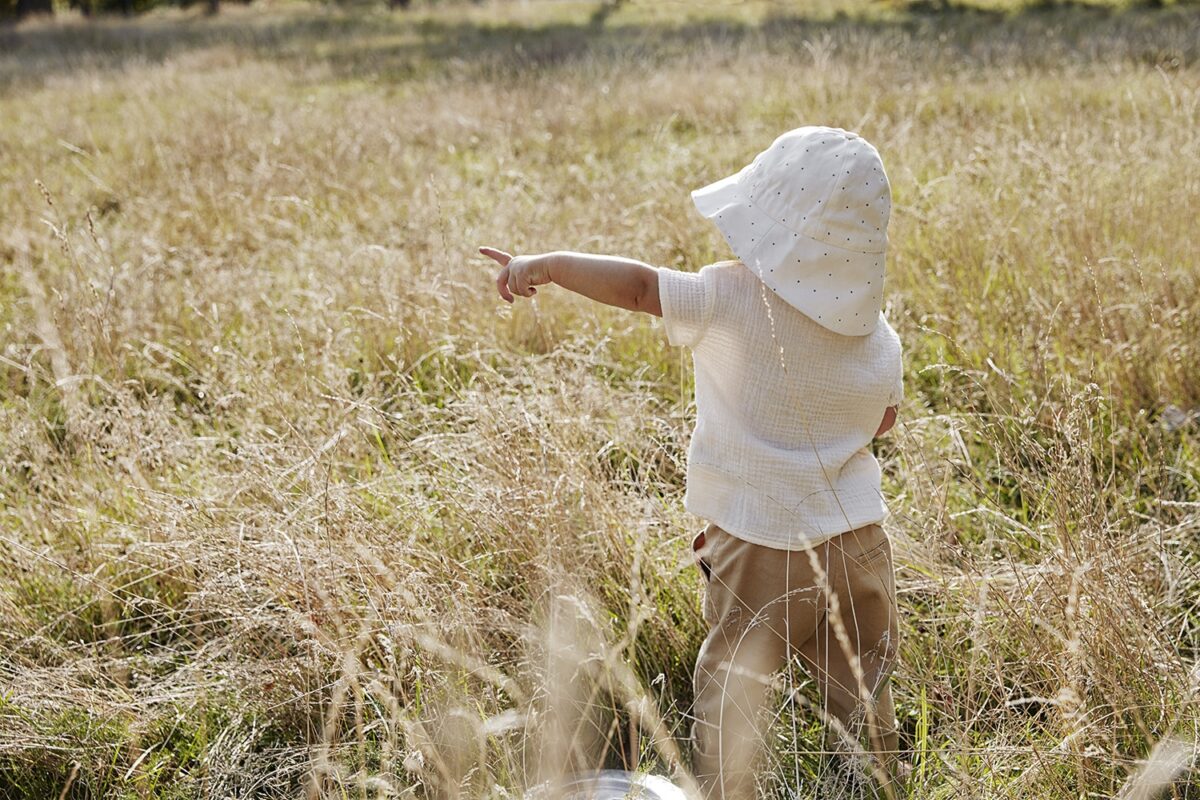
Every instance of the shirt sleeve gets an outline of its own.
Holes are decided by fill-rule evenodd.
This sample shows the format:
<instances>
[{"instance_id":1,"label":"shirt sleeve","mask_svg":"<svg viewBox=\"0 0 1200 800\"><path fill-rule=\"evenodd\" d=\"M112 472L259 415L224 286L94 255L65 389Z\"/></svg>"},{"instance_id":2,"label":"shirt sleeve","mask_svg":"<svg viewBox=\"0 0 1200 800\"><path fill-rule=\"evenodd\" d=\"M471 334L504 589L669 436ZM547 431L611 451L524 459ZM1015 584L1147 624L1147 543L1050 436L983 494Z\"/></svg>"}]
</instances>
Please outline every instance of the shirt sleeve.
<instances>
[{"instance_id":1,"label":"shirt sleeve","mask_svg":"<svg viewBox=\"0 0 1200 800\"><path fill-rule=\"evenodd\" d=\"M701 340L712 318L715 301L713 282L714 273L710 267L705 267L695 274L666 268L659 268L659 290L662 318L670 345L676 346L695 347Z\"/></svg>"}]
</instances>

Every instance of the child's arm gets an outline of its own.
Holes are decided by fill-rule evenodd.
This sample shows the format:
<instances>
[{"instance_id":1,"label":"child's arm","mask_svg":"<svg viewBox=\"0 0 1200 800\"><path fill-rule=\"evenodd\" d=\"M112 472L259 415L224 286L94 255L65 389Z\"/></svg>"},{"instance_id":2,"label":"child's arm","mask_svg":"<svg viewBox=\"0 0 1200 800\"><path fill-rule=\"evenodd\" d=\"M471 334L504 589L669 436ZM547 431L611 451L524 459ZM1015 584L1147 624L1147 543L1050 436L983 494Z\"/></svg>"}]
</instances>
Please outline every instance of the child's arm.
<instances>
[{"instance_id":1,"label":"child's arm","mask_svg":"<svg viewBox=\"0 0 1200 800\"><path fill-rule=\"evenodd\" d=\"M878 437L888 432L894 426L897 416L898 410L898 406L891 406L885 409L884 417L874 437Z\"/></svg>"},{"instance_id":2,"label":"child's arm","mask_svg":"<svg viewBox=\"0 0 1200 800\"><path fill-rule=\"evenodd\" d=\"M495 281L501 298L511 303L516 295L528 297L536 293L535 286L552 282L596 301L633 311L641 311L661 317L657 270L650 265L628 258L567 252L554 252L538 255L514 257L507 253L490 247L480 247L479 252L500 264L502 268Z\"/></svg>"}]
</instances>

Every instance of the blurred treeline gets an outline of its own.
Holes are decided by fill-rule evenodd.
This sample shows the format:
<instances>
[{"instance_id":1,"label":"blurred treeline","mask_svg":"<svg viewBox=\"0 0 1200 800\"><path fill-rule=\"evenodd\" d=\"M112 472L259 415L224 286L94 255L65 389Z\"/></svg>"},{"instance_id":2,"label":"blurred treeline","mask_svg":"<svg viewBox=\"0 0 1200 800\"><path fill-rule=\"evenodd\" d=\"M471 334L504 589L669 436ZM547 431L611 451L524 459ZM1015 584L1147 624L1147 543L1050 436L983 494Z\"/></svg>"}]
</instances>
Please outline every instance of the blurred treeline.
<instances>
[{"instance_id":1,"label":"blurred treeline","mask_svg":"<svg viewBox=\"0 0 1200 800\"><path fill-rule=\"evenodd\" d=\"M53 14L57 11L65 9L77 10L86 16L101 14L117 14L130 15L142 13L156 7L169 6L189 6L203 3L211 13L219 12L220 0L0 0L0 20L11 21L37 14ZM249 0L237 0L242 3Z\"/></svg>"},{"instance_id":2,"label":"blurred treeline","mask_svg":"<svg viewBox=\"0 0 1200 800\"><path fill-rule=\"evenodd\" d=\"M88 17L103 15L133 16L158 8L185 8L201 6L210 14L219 13L222 3L247 5L253 0L0 0L0 25L12 23L31 16L51 16L58 12L73 11ZM1016 10L1050 10L1073 6L1109 11L1132 7L1162 7L1198 4L1200 0L1018 0L1014 3L1000 0L876 0L877 6L914 13L941 14L958 11L999 12ZM485 0L319 0L339 4L378 4L394 10L436 6L480 4ZM596 0L592 16L592 23L602 23L612 14L632 0ZM657 0L645 0L650 4Z\"/></svg>"},{"instance_id":3,"label":"blurred treeline","mask_svg":"<svg viewBox=\"0 0 1200 800\"><path fill-rule=\"evenodd\" d=\"M50 15L65 9L75 10L86 16L106 14L135 15L160 7L186 7L203 5L209 13L219 13L221 2L247 4L251 0L0 0L0 23L14 21L33 15ZM414 6L413 0L378 0L390 8L403 10ZM619 6L623 0L604 0L603 6ZM440 0L416 0L417 5L437 4ZM481 2L481 0L466 0L470 2Z\"/></svg>"}]
</instances>

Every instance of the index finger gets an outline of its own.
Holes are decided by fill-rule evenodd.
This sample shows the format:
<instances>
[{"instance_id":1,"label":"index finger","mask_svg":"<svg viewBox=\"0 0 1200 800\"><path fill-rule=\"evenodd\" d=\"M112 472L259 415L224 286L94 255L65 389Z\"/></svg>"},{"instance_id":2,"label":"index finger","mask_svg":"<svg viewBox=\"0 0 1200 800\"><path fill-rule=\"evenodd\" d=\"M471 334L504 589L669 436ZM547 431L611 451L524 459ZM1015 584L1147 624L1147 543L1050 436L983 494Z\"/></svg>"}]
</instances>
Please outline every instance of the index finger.
<instances>
[{"instance_id":1,"label":"index finger","mask_svg":"<svg viewBox=\"0 0 1200 800\"><path fill-rule=\"evenodd\" d=\"M512 255L500 250L491 247L483 246L478 249L480 253L494 260L502 266L507 266L512 257Z\"/></svg>"}]
</instances>

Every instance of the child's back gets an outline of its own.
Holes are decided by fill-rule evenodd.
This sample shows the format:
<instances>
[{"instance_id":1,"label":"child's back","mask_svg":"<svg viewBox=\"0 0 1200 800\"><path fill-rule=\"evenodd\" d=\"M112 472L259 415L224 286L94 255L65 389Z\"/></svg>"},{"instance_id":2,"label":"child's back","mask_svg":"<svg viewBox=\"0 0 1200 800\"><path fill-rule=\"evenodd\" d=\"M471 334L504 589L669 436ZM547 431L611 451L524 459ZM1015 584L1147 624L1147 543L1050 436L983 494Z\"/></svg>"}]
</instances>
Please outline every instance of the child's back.
<instances>
[{"instance_id":1,"label":"child's back","mask_svg":"<svg viewBox=\"0 0 1200 800\"><path fill-rule=\"evenodd\" d=\"M780 549L799 549L886 517L878 462L867 448L887 407L899 403L901 390L901 351L898 337L882 316L868 336L848 336L830 331L777 296L741 261L709 265L695 274L660 270L659 291L669 342L693 349L698 418L688 457L687 509L750 542Z\"/></svg>"}]
</instances>

